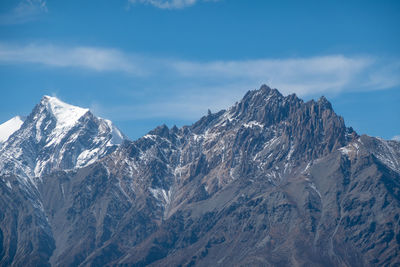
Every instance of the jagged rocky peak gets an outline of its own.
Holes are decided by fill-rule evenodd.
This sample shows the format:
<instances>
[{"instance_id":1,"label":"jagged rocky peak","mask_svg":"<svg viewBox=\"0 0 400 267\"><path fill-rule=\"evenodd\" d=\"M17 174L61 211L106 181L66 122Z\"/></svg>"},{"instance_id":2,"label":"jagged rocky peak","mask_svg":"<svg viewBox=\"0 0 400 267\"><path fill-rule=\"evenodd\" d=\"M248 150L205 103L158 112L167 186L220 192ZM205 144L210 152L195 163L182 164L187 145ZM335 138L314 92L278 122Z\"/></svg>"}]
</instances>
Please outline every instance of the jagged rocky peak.
<instances>
[{"instance_id":1,"label":"jagged rocky peak","mask_svg":"<svg viewBox=\"0 0 400 267\"><path fill-rule=\"evenodd\" d=\"M290 97L285 97L276 89L272 89L264 84L260 89L256 90L248 91L241 101L231 108L230 112L234 118L243 121L256 121L268 125L274 124L285 118L288 113L290 106L293 107L297 106L302 101L292 94Z\"/></svg>"},{"instance_id":2,"label":"jagged rocky peak","mask_svg":"<svg viewBox=\"0 0 400 267\"><path fill-rule=\"evenodd\" d=\"M229 113L228 117L241 123L246 123L254 121L259 123L266 127L279 124L281 123L290 124L297 127L308 123L309 119L314 123L322 122L323 126L331 119L341 121L341 123L337 123L337 127L345 128L343 120L333 111L331 103L323 96L317 101L312 100L305 103L293 93L287 96L283 96L277 89L272 89L264 84L260 89L256 90L248 91L241 101L227 111ZM320 124L317 128L321 128Z\"/></svg>"},{"instance_id":3,"label":"jagged rocky peak","mask_svg":"<svg viewBox=\"0 0 400 267\"><path fill-rule=\"evenodd\" d=\"M335 113L330 102L323 95L318 101L312 100L305 102L299 98L294 93L284 97L276 88L275 90L263 84L260 89L256 90L248 91L242 100L224 113L219 119L215 119L211 116L207 116L210 122L216 121L218 126L219 121L228 120L231 128L245 126L245 128L251 127L255 125L262 128L269 138L278 138L285 143L285 149L289 146L292 148L290 154L294 156L297 154L299 158L304 156L304 160L310 160L330 152L345 145L358 136L351 128L346 128L343 118ZM201 120L204 124L206 119ZM208 129L203 126L202 129ZM247 136L246 132L243 137Z\"/></svg>"},{"instance_id":4,"label":"jagged rocky peak","mask_svg":"<svg viewBox=\"0 0 400 267\"><path fill-rule=\"evenodd\" d=\"M218 112L214 113L209 112L208 114L192 125L191 129L194 133L199 134L214 126L217 126L223 122L227 121L227 128L239 126L248 123L258 123L264 126L269 126L277 123L287 118L289 111L298 108L303 101L294 94L285 97L276 89L272 89L266 85L262 85L258 90L251 90L246 93L242 100L238 102L227 110L222 110Z\"/></svg>"},{"instance_id":5,"label":"jagged rocky peak","mask_svg":"<svg viewBox=\"0 0 400 267\"><path fill-rule=\"evenodd\" d=\"M169 129L167 125L163 124L163 125L157 127L149 132L150 135L157 135L161 137L165 137L165 138L169 137L170 130Z\"/></svg>"},{"instance_id":6,"label":"jagged rocky peak","mask_svg":"<svg viewBox=\"0 0 400 267\"><path fill-rule=\"evenodd\" d=\"M273 89L263 84L258 90L254 90L248 91L242 100L227 110L222 110L216 113L210 113L202 118L191 126L182 129L183 136L187 134L187 130L194 135L206 136L212 132L214 137L216 133L220 133L243 127L246 128L256 126L261 127L265 133L269 138L278 137L285 140L287 146L296 144L294 149L294 154L309 154L305 159L310 159L327 153L344 145L358 136L351 128L346 128L343 118L335 113L330 102L323 95L318 101L312 100L305 102L299 98L294 93L284 97L277 89ZM170 130L165 126L160 126L150 133L166 137ZM247 132L243 134L247 137Z\"/></svg>"},{"instance_id":7,"label":"jagged rocky peak","mask_svg":"<svg viewBox=\"0 0 400 267\"><path fill-rule=\"evenodd\" d=\"M319 106L320 106L325 109L329 109L332 110L332 106L330 102L329 102L325 96L321 96L318 101Z\"/></svg>"},{"instance_id":8,"label":"jagged rocky peak","mask_svg":"<svg viewBox=\"0 0 400 267\"><path fill-rule=\"evenodd\" d=\"M273 97L282 98L283 96L278 90L274 88L270 88L270 87L264 84L258 90L254 90L255 93L259 95L263 95L263 96L268 98L269 99Z\"/></svg>"}]
</instances>

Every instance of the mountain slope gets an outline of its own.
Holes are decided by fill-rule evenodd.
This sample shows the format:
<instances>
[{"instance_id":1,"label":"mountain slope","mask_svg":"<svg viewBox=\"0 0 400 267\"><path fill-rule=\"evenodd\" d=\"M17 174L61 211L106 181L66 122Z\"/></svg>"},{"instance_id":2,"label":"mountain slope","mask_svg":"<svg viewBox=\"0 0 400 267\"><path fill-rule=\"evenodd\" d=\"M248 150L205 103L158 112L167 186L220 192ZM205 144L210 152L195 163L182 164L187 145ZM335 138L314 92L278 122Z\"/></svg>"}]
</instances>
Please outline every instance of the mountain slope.
<instances>
[{"instance_id":1,"label":"mountain slope","mask_svg":"<svg viewBox=\"0 0 400 267\"><path fill-rule=\"evenodd\" d=\"M395 265L399 263L400 230L399 225L399 174L392 171L374 156L375 151L367 146L360 146L358 155L349 156L338 150L312 162L302 173L292 176L277 186L271 186L261 180L239 179L233 182L209 198L185 206L168 218L152 236L140 246L132 248L129 253L130 258L114 263L138 263L143 266L151 263L156 266L183 266L195 264L199 266L209 266L217 263L223 266L300 266L304 265L321 266L376 266ZM372 138L363 136L358 142L377 141Z\"/></svg>"},{"instance_id":2,"label":"mountain slope","mask_svg":"<svg viewBox=\"0 0 400 267\"><path fill-rule=\"evenodd\" d=\"M20 177L6 175L0 178L0 266L50 266L49 259L55 247L52 231L42 205L40 194L31 182L21 183Z\"/></svg>"},{"instance_id":3,"label":"mountain slope","mask_svg":"<svg viewBox=\"0 0 400 267\"><path fill-rule=\"evenodd\" d=\"M40 262L57 266L97 266L101 265L154 266L306 266L391 266L399 264L400 242L400 143L366 136L358 136L352 129L345 126L343 119L334 112L330 103L323 97L317 101L304 102L294 95L283 96L276 90L263 85L259 90L249 91L240 102L227 110L205 116L191 126L169 128L163 124L136 141L126 141L105 155L82 167L62 165L40 172L40 180L34 180L35 186L28 186L32 200L14 208L21 214L31 214L38 229L52 229L34 237L21 221L14 224L23 242L16 246L21 250L27 249L25 242L36 244L30 255L42 255ZM2 176L0 187L12 192L25 184L13 177L16 182L8 185L8 177ZM8 239L4 239L0 259L10 259ZM5 236L10 236L10 226L0 226ZM4 200L4 206L10 205L10 200ZM47 247L39 246L44 239ZM12 215L0 217L4 221Z\"/></svg>"}]
</instances>

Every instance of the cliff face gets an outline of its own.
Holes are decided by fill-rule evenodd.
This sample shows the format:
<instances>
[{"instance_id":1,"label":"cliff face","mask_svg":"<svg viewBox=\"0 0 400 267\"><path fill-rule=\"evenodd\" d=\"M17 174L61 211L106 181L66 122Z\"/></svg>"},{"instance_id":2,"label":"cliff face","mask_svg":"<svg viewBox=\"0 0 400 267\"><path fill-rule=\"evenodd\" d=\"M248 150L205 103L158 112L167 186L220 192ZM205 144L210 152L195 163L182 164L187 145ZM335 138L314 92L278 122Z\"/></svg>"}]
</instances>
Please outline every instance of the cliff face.
<instances>
[{"instance_id":1,"label":"cliff face","mask_svg":"<svg viewBox=\"0 0 400 267\"><path fill-rule=\"evenodd\" d=\"M242 100L229 109L205 116L193 125L180 128L160 126L135 142L125 141L114 150L85 167L66 170L61 169L41 175L34 186L25 185L29 190L22 190L21 180L4 176L0 181L0 186L5 193L1 195L2 210L12 209L23 215L14 215L8 212L0 216L3 241L0 258L4 264L17 264L11 253L13 229L19 229L17 248L22 251L32 243L31 254L21 253L18 258L28 262L32 255L38 255L41 263L59 266L88 266L125 264L129 266L193 266L249 266L378 266L399 264L400 234L400 143L366 136L359 136L350 128L345 127L343 119L334 112L330 103L323 97L317 101L304 102L294 95L283 96L276 90L263 85L259 90L249 91ZM22 221L9 219L19 216L32 216L38 234L32 235L32 230L25 227ZM19 201L17 191L32 191L32 197ZM13 186L6 184L14 179ZM14 198L5 198L12 193Z\"/></svg>"}]
</instances>

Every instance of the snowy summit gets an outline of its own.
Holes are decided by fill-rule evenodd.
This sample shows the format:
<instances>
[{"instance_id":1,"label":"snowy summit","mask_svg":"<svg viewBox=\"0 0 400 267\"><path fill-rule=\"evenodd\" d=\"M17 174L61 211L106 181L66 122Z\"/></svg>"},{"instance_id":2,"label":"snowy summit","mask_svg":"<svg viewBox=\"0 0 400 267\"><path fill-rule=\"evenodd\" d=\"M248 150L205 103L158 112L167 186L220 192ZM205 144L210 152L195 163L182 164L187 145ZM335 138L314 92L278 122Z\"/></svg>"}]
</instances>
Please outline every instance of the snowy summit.
<instances>
[{"instance_id":1,"label":"snowy summit","mask_svg":"<svg viewBox=\"0 0 400 267\"><path fill-rule=\"evenodd\" d=\"M90 110L88 109L79 107L68 104L55 97L45 95L42 99L41 104L45 105L49 111L51 111L56 119L57 123L57 128L65 128L73 126L76 122L80 118Z\"/></svg>"},{"instance_id":2,"label":"snowy summit","mask_svg":"<svg viewBox=\"0 0 400 267\"><path fill-rule=\"evenodd\" d=\"M95 116L87 109L68 104L55 97L43 96L40 102L33 110L22 125L22 119L14 118L0 127L3 142L0 148L0 174L11 173L17 173L22 177L37 177L58 169L68 170L83 167L94 162L115 150L126 138L111 121ZM13 138L8 137L18 129Z\"/></svg>"}]
</instances>

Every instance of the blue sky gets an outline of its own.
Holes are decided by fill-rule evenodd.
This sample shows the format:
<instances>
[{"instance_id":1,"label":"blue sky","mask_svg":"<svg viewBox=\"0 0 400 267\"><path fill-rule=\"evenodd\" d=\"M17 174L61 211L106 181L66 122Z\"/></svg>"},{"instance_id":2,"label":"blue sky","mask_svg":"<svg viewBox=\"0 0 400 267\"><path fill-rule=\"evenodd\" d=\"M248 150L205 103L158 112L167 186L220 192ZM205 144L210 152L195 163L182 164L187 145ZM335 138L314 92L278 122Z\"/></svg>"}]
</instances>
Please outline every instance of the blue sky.
<instances>
[{"instance_id":1,"label":"blue sky","mask_svg":"<svg viewBox=\"0 0 400 267\"><path fill-rule=\"evenodd\" d=\"M27 115L44 94L56 96L69 103L89 108L97 115L110 119L134 140L162 123L180 126L193 123L210 109L214 111L228 107L243 96L247 90L256 89L265 84L278 89L284 94L295 93L306 100L324 95L331 101L336 112L345 118L346 125L354 127L357 132L390 139L400 134L400 1L320 1L168 0L104 0L90 1L18 0L2 0L0 4L0 122L5 121L16 115Z\"/></svg>"}]
</instances>

